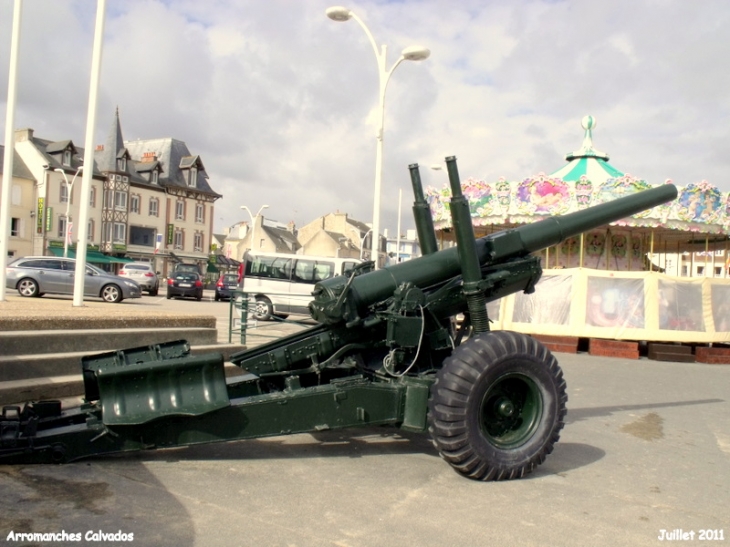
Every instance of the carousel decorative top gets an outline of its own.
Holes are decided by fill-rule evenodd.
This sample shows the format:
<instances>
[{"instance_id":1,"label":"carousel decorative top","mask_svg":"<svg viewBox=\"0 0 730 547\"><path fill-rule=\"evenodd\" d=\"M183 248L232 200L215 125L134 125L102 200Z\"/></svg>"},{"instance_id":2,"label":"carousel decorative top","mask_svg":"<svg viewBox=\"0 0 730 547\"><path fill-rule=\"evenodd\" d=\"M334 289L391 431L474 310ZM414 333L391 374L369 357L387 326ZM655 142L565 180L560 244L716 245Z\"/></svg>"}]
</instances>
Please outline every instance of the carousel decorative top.
<instances>
[{"instance_id":1,"label":"carousel decorative top","mask_svg":"<svg viewBox=\"0 0 730 547\"><path fill-rule=\"evenodd\" d=\"M608 155L593 148L592 131L596 124L595 118L587 116L582 119L585 136L581 149L566 156L567 165L550 175L541 174L519 181L508 181L502 178L492 183L472 178L462 182L463 193L468 199L474 226L509 225L531 223L550 216L560 215L605 202L653 187L646 181L621 172L608 163ZM725 234L730 228L730 193L722 192L705 180L679 188L678 200L627 218L612 225L632 227L661 228L711 234ZM450 191L446 183L441 189L427 188L425 193L431 209L436 230L450 227L451 219L448 211Z\"/></svg>"}]
</instances>

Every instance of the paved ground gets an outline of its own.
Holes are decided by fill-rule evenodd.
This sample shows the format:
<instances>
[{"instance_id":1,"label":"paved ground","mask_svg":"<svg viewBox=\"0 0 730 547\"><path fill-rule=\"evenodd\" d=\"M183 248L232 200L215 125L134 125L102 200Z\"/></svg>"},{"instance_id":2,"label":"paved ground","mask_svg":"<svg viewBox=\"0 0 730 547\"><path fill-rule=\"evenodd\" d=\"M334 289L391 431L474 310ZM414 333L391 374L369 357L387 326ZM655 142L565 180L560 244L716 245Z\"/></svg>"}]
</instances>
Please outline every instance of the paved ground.
<instances>
[{"instance_id":1,"label":"paved ground","mask_svg":"<svg viewBox=\"0 0 730 547\"><path fill-rule=\"evenodd\" d=\"M425 435L408 434L389 428L370 428L272 438L95 459L62 466L0 466L0 539L12 532L81 532L81 546L98 544L83 540L86 531L134 534L134 542L105 542L98 545L181 546L455 546L645 546L667 544L657 538L663 533L694 532L693 540L671 543L728 546L730 536L730 366L639 361L558 354L569 386L569 410L563 436L546 463L526 479L500 483L480 483L461 478L437 455ZM702 530L710 530L723 540L698 541ZM11 544L40 545L45 543L7 542Z\"/></svg>"},{"instance_id":2,"label":"paved ground","mask_svg":"<svg viewBox=\"0 0 730 547\"><path fill-rule=\"evenodd\" d=\"M150 297L145 293L142 298L125 300L117 304L106 303L98 299L86 299L82 307L74 307L72 296L47 295L41 298L22 298L14 290L7 290L5 301L0 301L0 330L29 330L51 328L74 328L75 323L84 324L83 328L123 327L118 320L123 318L126 324L133 326L150 317L163 318L169 326L187 326L185 318L204 316L216 318L213 326L217 327L219 344L228 342L231 320L235 329L240 329L240 310L231 310L228 302L214 302L214 290L206 290L201 303L191 299L177 299L167 300L165 296ZM291 316L288 322L249 322L246 334L246 345L253 347L315 324L306 316ZM234 344L240 342L240 332L234 332L229 336ZM304 322L299 325L295 321ZM114 325L109 325L113 319Z\"/></svg>"}]
</instances>

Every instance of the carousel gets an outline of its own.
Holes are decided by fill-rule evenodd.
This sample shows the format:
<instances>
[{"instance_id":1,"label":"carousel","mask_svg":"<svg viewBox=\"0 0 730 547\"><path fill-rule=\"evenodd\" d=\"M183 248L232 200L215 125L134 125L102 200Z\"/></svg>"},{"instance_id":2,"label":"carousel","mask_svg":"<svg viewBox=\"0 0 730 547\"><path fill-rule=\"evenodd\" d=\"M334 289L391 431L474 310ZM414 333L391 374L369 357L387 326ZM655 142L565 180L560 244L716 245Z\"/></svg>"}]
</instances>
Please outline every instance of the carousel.
<instances>
[{"instance_id":1,"label":"carousel","mask_svg":"<svg viewBox=\"0 0 730 547\"><path fill-rule=\"evenodd\" d=\"M730 342L730 282L727 265L730 219L730 198L707 181L678 186L679 195L677 200L570 239L541 253L544 274L534 294L514 294L488 305L494 328L513 330L530 334L642 341L702 343ZM653 187L650 183L622 172L609 163L609 155L594 149L592 133L597 122L591 115L582 119L584 138L580 149L567 155L565 166L549 175L542 174L520 181L499 180L492 183L470 178L462 183L464 195L468 198L476 237L579 210ZM426 192L438 237L444 246L453 241L448 208L450 190L445 186L441 189L428 188ZM694 256L702 256L705 276L691 277Z\"/></svg>"}]
</instances>

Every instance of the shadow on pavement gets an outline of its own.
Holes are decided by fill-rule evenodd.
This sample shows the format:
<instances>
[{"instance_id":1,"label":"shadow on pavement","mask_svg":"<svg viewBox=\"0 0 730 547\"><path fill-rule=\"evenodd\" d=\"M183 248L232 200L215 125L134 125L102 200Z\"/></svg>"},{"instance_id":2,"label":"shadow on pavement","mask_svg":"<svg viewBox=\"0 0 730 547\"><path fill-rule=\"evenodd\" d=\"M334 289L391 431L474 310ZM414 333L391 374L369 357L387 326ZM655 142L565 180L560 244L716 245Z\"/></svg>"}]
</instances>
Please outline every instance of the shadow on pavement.
<instances>
[{"instance_id":1,"label":"shadow on pavement","mask_svg":"<svg viewBox=\"0 0 730 547\"><path fill-rule=\"evenodd\" d=\"M616 412L632 411L652 409L712 404L726 402L722 399L705 399L698 400L658 403L653 403L630 405L620 405L589 408L569 409L564 423L569 424L592 418L609 416Z\"/></svg>"},{"instance_id":2,"label":"shadow on pavement","mask_svg":"<svg viewBox=\"0 0 730 547\"><path fill-rule=\"evenodd\" d=\"M124 544L187 547L195 544L195 529L191 517L185 507L139 462L79 462L62 466L0 466L0 484L3 494L0 500L0 529L5 537L10 533L56 533L81 534L79 545L120 545ZM133 541L94 541L94 534L99 532L106 534L133 534ZM50 545L56 542L32 541L22 545Z\"/></svg>"}]
</instances>

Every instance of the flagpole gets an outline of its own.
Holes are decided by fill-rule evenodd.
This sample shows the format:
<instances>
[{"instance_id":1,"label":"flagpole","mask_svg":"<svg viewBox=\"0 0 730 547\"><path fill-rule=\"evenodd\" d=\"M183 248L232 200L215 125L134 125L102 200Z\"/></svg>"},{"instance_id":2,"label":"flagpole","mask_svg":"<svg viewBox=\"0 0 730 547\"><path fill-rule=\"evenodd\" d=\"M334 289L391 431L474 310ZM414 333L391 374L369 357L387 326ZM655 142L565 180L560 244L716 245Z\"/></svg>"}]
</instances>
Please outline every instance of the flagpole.
<instances>
[{"instance_id":1,"label":"flagpole","mask_svg":"<svg viewBox=\"0 0 730 547\"><path fill-rule=\"evenodd\" d=\"M21 19L21 0L15 0L14 6L11 39L10 59L6 113L4 163L2 179L0 202L0 301L5 301L6 285L6 267L10 232L9 228L10 222L10 205L13 174L14 144L14 119L16 100L18 65Z\"/></svg>"},{"instance_id":2,"label":"flagpole","mask_svg":"<svg viewBox=\"0 0 730 547\"><path fill-rule=\"evenodd\" d=\"M77 231L78 237L78 243L76 249L76 263L75 272L73 306L78 307L83 306L84 287L86 275L86 258L90 192L94 168L94 132L101 67L106 0L97 0L97 7L95 31L93 47L89 96L87 115L84 164L89 167L83 170L80 209Z\"/></svg>"}]
</instances>

